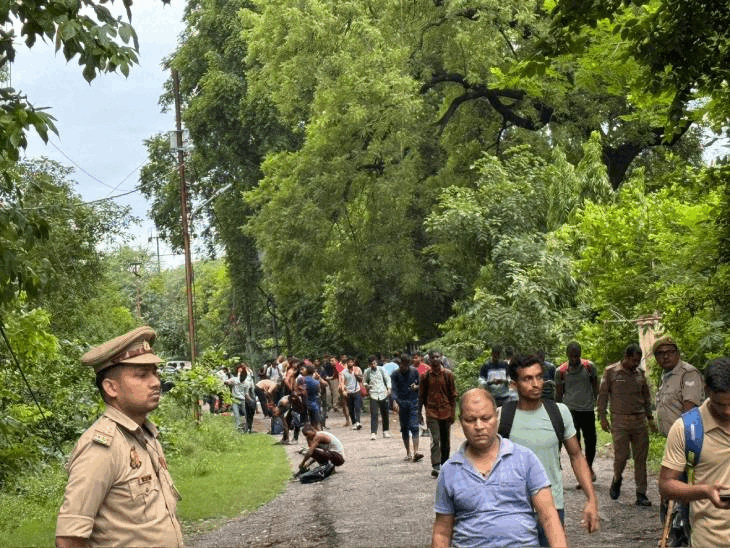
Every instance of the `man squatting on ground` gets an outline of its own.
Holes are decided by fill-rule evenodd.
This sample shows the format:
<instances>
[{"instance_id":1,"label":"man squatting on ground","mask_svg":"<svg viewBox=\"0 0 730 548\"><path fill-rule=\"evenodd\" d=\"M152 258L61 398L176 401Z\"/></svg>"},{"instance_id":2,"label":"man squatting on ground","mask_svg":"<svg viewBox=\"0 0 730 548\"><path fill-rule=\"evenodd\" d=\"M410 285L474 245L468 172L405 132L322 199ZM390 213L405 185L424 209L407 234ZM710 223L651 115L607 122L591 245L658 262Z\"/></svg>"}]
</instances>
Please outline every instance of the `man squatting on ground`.
<instances>
[{"instance_id":1,"label":"man squatting on ground","mask_svg":"<svg viewBox=\"0 0 730 548\"><path fill-rule=\"evenodd\" d=\"M498 435L498 424L496 406L493 396L484 389L476 388L465 392L460 401L460 421L466 440L449 460L443 464L439 475L435 499L435 518L432 535L432 548L463 547L514 547L538 546L537 521L542 525L550 547L567 547L567 541L554 504L549 480L541 463L532 451Z\"/></svg>"},{"instance_id":2,"label":"man squatting on ground","mask_svg":"<svg viewBox=\"0 0 730 548\"><path fill-rule=\"evenodd\" d=\"M597 502L591 478L591 472L579 445L569 409L562 403L552 404L558 408L564 426L562 444L559 441L542 397L544 382L543 367L539 357L516 356L511 362L509 368L510 377L515 384L518 396L518 401L509 435L510 440L533 451L543 465L551 485L553 498L561 523L564 527L564 500L561 463L560 458L561 444L566 447L574 474L587 499L583 512L583 523L590 534L599 529L599 522ZM548 546L547 537L538 523L538 534L540 546ZM500 418L507 405L516 405L507 403L500 407L498 414Z\"/></svg>"},{"instance_id":3,"label":"man squatting on ground","mask_svg":"<svg viewBox=\"0 0 730 548\"><path fill-rule=\"evenodd\" d=\"M69 477L56 525L56 544L57 548L150 546L183 548L182 531L176 515L176 507L179 496L168 471L157 429L146 417L159 405L161 384L156 366L163 360L152 353L151 345L156 333L149 327L140 327L93 349L80 358L83 364L94 367L97 386L106 405L104 413L79 439L66 465Z\"/></svg>"},{"instance_id":4,"label":"man squatting on ground","mask_svg":"<svg viewBox=\"0 0 730 548\"><path fill-rule=\"evenodd\" d=\"M345 463L344 454L344 447L341 441L332 434L327 432L319 431L310 424L305 424L302 428L302 432L306 438L308 443L308 448L304 455L303 459L299 466L300 471L306 469L309 464L314 461L321 465L330 463L336 467L340 466Z\"/></svg>"}]
</instances>

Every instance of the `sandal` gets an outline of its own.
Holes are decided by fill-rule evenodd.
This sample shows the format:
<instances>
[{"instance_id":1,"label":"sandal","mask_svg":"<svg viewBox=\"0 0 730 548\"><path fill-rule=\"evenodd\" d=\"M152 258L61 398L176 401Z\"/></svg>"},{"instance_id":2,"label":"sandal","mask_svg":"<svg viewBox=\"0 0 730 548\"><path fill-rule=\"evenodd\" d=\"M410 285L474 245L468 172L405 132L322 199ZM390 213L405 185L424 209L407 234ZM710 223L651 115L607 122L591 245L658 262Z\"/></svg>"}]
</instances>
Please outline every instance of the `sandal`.
<instances>
[{"instance_id":1,"label":"sandal","mask_svg":"<svg viewBox=\"0 0 730 548\"><path fill-rule=\"evenodd\" d=\"M416 462L417 462L424 458L424 455L420 453L416 453L415 455L414 453L413 461Z\"/></svg>"}]
</instances>

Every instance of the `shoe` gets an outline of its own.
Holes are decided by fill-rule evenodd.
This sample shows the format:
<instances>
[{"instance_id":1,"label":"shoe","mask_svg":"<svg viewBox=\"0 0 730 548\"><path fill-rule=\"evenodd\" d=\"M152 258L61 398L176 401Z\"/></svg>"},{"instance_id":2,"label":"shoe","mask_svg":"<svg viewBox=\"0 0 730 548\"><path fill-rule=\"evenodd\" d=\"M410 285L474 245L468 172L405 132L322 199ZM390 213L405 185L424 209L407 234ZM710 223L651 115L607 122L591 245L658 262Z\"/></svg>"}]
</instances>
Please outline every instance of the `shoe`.
<instances>
[{"instance_id":1,"label":"shoe","mask_svg":"<svg viewBox=\"0 0 730 548\"><path fill-rule=\"evenodd\" d=\"M652 504L645 494L641 493L637 493L636 501L635 503L637 506L650 507L652 506Z\"/></svg>"},{"instance_id":2,"label":"shoe","mask_svg":"<svg viewBox=\"0 0 730 548\"><path fill-rule=\"evenodd\" d=\"M617 480L612 481L609 492L609 494L612 500L615 500L619 498L621 489L622 477Z\"/></svg>"},{"instance_id":3,"label":"shoe","mask_svg":"<svg viewBox=\"0 0 730 548\"><path fill-rule=\"evenodd\" d=\"M406 461L410 461L411 459L411 455L408 455L402 460Z\"/></svg>"},{"instance_id":4,"label":"shoe","mask_svg":"<svg viewBox=\"0 0 730 548\"><path fill-rule=\"evenodd\" d=\"M390 431L387 431L383 432L383 437L386 438L391 438L391 436L389 432Z\"/></svg>"},{"instance_id":5,"label":"shoe","mask_svg":"<svg viewBox=\"0 0 730 548\"><path fill-rule=\"evenodd\" d=\"M359 430L363 427L362 426L359 422L356 425L356 429Z\"/></svg>"},{"instance_id":6,"label":"shoe","mask_svg":"<svg viewBox=\"0 0 730 548\"><path fill-rule=\"evenodd\" d=\"M431 476L436 479L439 475L439 468L437 467L433 467L431 472Z\"/></svg>"},{"instance_id":7,"label":"shoe","mask_svg":"<svg viewBox=\"0 0 730 548\"><path fill-rule=\"evenodd\" d=\"M357 430L358 429L356 424L354 424L351 429L353 430Z\"/></svg>"},{"instance_id":8,"label":"shoe","mask_svg":"<svg viewBox=\"0 0 730 548\"><path fill-rule=\"evenodd\" d=\"M424 455L420 453L415 453L413 457L413 461L416 462L417 462L423 459Z\"/></svg>"},{"instance_id":9,"label":"shoe","mask_svg":"<svg viewBox=\"0 0 730 548\"><path fill-rule=\"evenodd\" d=\"M375 440L377 439L377 435L374 433L372 433L370 437L370 440Z\"/></svg>"}]
</instances>

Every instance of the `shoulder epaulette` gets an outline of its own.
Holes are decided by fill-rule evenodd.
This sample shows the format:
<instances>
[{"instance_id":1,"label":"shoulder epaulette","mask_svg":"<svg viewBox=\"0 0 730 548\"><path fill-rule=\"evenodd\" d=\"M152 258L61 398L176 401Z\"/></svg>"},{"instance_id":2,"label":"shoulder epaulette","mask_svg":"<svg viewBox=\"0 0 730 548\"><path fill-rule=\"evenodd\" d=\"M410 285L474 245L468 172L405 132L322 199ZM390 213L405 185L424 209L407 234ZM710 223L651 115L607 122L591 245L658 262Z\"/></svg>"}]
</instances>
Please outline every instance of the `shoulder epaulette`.
<instances>
[{"instance_id":1,"label":"shoulder epaulette","mask_svg":"<svg viewBox=\"0 0 730 548\"><path fill-rule=\"evenodd\" d=\"M117 430L115 422L105 416L99 419L94 427L94 434L92 438L93 441L101 445L109 447Z\"/></svg>"}]
</instances>

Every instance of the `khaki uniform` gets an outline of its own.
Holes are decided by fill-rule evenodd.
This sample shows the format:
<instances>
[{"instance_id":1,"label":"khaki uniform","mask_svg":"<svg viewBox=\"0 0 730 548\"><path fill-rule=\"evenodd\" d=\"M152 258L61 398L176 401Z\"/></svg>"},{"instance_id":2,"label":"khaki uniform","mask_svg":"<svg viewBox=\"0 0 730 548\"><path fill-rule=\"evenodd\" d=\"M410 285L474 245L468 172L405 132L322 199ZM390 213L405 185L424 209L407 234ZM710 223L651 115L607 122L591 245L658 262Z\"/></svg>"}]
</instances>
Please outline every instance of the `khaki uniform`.
<instances>
[{"instance_id":1,"label":"khaki uniform","mask_svg":"<svg viewBox=\"0 0 730 548\"><path fill-rule=\"evenodd\" d=\"M683 361L679 361L671 371L664 373L661 384L656 395L656 407L659 431L666 437L672 425L683 412L683 401L689 401L699 406L704 399L703 382L701 374L695 367Z\"/></svg>"},{"instance_id":2,"label":"khaki uniform","mask_svg":"<svg viewBox=\"0 0 730 548\"><path fill-rule=\"evenodd\" d=\"M144 428L116 408L108 406L105 413L81 436L67 464L69 479L57 521L56 536L87 538L91 547L183 547L182 532L176 514L176 504L180 497L173 484L154 425L147 420Z\"/></svg>"},{"instance_id":3,"label":"khaki uniform","mask_svg":"<svg viewBox=\"0 0 730 548\"><path fill-rule=\"evenodd\" d=\"M695 483L730 485L730 433L719 425L711 415L707 401L700 406L704 432L702 450L699 461L695 468ZM692 525L692 547L697 548L713 548L730 545L730 511L717 508L707 499L690 502L690 521ZM684 425L682 419L677 419L670 429L661 466L677 471L684 471L686 463Z\"/></svg>"},{"instance_id":4,"label":"khaki uniform","mask_svg":"<svg viewBox=\"0 0 730 548\"><path fill-rule=\"evenodd\" d=\"M636 489L637 494L647 494L647 470L646 465L649 446L648 424L647 419L651 419L651 397L643 370L637 369L632 372L626 370L619 362L606 367L599 389L598 402L599 417L606 417L607 405L610 405L611 415L611 431L614 449L614 479L621 478L629 457L633 453Z\"/></svg>"}]
</instances>

